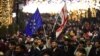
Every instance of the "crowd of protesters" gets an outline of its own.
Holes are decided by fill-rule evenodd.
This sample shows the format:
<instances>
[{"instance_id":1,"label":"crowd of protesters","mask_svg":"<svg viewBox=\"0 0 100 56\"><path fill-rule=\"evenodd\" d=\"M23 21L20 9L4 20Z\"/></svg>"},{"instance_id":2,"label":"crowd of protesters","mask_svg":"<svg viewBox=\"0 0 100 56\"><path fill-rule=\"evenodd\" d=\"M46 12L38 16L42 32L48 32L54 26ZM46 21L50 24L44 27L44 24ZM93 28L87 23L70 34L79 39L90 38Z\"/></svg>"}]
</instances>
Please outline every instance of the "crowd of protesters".
<instances>
[{"instance_id":1,"label":"crowd of protesters","mask_svg":"<svg viewBox=\"0 0 100 56\"><path fill-rule=\"evenodd\" d=\"M58 38L55 37L55 32L52 32L52 23L45 24L44 26L46 31L45 32L44 34L44 30L39 30L39 32L32 36L26 36L20 32L19 31L15 34L11 35L13 36L9 36L5 39L0 39L0 56L100 56L100 24L98 23L92 23L94 24L87 22L86 22L82 24L81 25L79 21L78 23L72 23L74 24L68 23L67 24L65 28L61 34L60 34Z\"/></svg>"}]
</instances>

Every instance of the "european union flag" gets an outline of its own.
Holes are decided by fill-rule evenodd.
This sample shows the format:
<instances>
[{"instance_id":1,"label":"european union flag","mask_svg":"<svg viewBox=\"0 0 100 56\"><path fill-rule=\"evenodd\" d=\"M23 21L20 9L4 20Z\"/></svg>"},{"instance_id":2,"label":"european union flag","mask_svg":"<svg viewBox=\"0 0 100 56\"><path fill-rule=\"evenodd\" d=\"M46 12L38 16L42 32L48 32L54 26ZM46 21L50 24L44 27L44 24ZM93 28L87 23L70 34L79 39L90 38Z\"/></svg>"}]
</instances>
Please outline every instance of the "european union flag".
<instances>
[{"instance_id":1,"label":"european union flag","mask_svg":"<svg viewBox=\"0 0 100 56\"><path fill-rule=\"evenodd\" d=\"M26 26L25 30L25 34L30 36L36 33L37 30L43 26L42 19L39 11L38 8L37 9L28 22L28 24Z\"/></svg>"}]
</instances>

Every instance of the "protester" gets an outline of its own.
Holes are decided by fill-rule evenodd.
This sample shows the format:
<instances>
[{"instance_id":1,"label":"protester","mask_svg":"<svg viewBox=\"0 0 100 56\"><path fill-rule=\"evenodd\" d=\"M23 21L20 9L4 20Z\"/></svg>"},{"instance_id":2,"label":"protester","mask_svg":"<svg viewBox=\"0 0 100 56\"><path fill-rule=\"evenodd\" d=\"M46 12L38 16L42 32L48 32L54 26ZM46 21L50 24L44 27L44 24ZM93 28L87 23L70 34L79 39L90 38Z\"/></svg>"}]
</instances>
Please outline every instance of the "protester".
<instances>
[{"instance_id":1,"label":"protester","mask_svg":"<svg viewBox=\"0 0 100 56\"><path fill-rule=\"evenodd\" d=\"M66 56L74 56L74 52L76 48L76 45L73 44L73 40L67 39L64 41L64 50L66 54Z\"/></svg>"},{"instance_id":2,"label":"protester","mask_svg":"<svg viewBox=\"0 0 100 56\"><path fill-rule=\"evenodd\" d=\"M41 39L38 39L37 42L37 47L30 51L34 53L31 55L36 56L41 56L42 55L42 51L43 53L46 48L47 48L45 44L45 41Z\"/></svg>"},{"instance_id":3,"label":"protester","mask_svg":"<svg viewBox=\"0 0 100 56\"><path fill-rule=\"evenodd\" d=\"M95 45L90 51L89 55L87 56L100 56L100 41L97 40L95 43Z\"/></svg>"},{"instance_id":4,"label":"protester","mask_svg":"<svg viewBox=\"0 0 100 56\"><path fill-rule=\"evenodd\" d=\"M27 51L25 46L21 44L17 44L15 49L15 53L14 56L27 56L27 54L28 56Z\"/></svg>"},{"instance_id":5,"label":"protester","mask_svg":"<svg viewBox=\"0 0 100 56\"><path fill-rule=\"evenodd\" d=\"M58 42L54 40L54 41L51 42L51 46L50 50L51 56L65 56L65 53L63 49L62 51L62 49L58 47Z\"/></svg>"},{"instance_id":6,"label":"protester","mask_svg":"<svg viewBox=\"0 0 100 56\"><path fill-rule=\"evenodd\" d=\"M9 45L9 49L5 54L5 56L11 56L15 55L14 51L15 53L16 43L15 41L10 41Z\"/></svg>"},{"instance_id":7,"label":"protester","mask_svg":"<svg viewBox=\"0 0 100 56\"><path fill-rule=\"evenodd\" d=\"M75 56L86 56L86 52L83 48L81 49L77 49Z\"/></svg>"},{"instance_id":8,"label":"protester","mask_svg":"<svg viewBox=\"0 0 100 56\"><path fill-rule=\"evenodd\" d=\"M84 42L82 41L80 41L74 53L75 56L78 51L78 50L82 50L80 49L85 50L84 47Z\"/></svg>"},{"instance_id":9,"label":"protester","mask_svg":"<svg viewBox=\"0 0 100 56\"><path fill-rule=\"evenodd\" d=\"M87 40L86 43L86 47L85 48L86 52L86 56L89 56L90 54L90 52L93 47L93 46L90 40Z\"/></svg>"}]
</instances>

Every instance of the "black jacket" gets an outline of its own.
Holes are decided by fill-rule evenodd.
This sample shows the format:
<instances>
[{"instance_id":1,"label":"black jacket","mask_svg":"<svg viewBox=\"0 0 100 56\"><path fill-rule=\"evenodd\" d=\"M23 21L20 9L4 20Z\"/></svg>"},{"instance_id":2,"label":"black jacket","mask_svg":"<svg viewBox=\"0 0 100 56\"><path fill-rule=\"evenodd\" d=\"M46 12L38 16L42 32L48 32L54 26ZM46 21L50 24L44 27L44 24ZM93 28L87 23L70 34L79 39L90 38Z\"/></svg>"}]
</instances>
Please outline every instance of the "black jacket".
<instances>
[{"instance_id":1,"label":"black jacket","mask_svg":"<svg viewBox=\"0 0 100 56\"><path fill-rule=\"evenodd\" d=\"M57 47L54 52L52 48L51 47L48 51L50 52L48 52L50 56L66 56L64 50L60 48Z\"/></svg>"},{"instance_id":2,"label":"black jacket","mask_svg":"<svg viewBox=\"0 0 100 56\"><path fill-rule=\"evenodd\" d=\"M93 46L91 50L90 51L90 52L88 56L100 56L100 47L98 50L94 47Z\"/></svg>"},{"instance_id":3,"label":"black jacket","mask_svg":"<svg viewBox=\"0 0 100 56\"><path fill-rule=\"evenodd\" d=\"M42 53L45 51L46 47L47 46L43 46L43 48L42 49L38 47L37 47L32 50L31 51L31 55L29 56L42 56Z\"/></svg>"}]
</instances>

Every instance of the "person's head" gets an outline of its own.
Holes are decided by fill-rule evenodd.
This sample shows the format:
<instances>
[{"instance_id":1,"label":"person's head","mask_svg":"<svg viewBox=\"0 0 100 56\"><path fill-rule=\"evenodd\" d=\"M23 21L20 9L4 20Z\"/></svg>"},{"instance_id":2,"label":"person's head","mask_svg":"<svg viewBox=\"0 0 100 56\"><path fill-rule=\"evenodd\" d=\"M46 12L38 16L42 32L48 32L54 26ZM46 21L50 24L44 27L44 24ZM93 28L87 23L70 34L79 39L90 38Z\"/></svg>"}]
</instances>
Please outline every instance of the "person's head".
<instances>
[{"instance_id":1,"label":"person's head","mask_svg":"<svg viewBox=\"0 0 100 56\"><path fill-rule=\"evenodd\" d=\"M40 39L37 40L37 45L39 46L44 44L44 40Z\"/></svg>"},{"instance_id":2,"label":"person's head","mask_svg":"<svg viewBox=\"0 0 100 56\"><path fill-rule=\"evenodd\" d=\"M29 42L30 42L31 38L30 36L27 36L26 41Z\"/></svg>"},{"instance_id":3,"label":"person's head","mask_svg":"<svg viewBox=\"0 0 100 56\"><path fill-rule=\"evenodd\" d=\"M14 50L16 46L16 42L15 41L11 41L9 44L9 48L10 50Z\"/></svg>"},{"instance_id":4,"label":"person's head","mask_svg":"<svg viewBox=\"0 0 100 56\"><path fill-rule=\"evenodd\" d=\"M21 52L22 50L20 45L17 45L15 49L15 52Z\"/></svg>"},{"instance_id":5,"label":"person's head","mask_svg":"<svg viewBox=\"0 0 100 56\"><path fill-rule=\"evenodd\" d=\"M25 45L25 46L27 49L31 49L32 45L32 43L31 42L27 42Z\"/></svg>"},{"instance_id":6,"label":"person's head","mask_svg":"<svg viewBox=\"0 0 100 56\"><path fill-rule=\"evenodd\" d=\"M100 41L96 41L95 43L95 47L98 48L100 47Z\"/></svg>"},{"instance_id":7,"label":"person's head","mask_svg":"<svg viewBox=\"0 0 100 56\"><path fill-rule=\"evenodd\" d=\"M66 45L70 44L71 40L69 39L65 39L64 42L65 46Z\"/></svg>"},{"instance_id":8,"label":"person's head","mask_svg":"<svg viewBox=\"0 0 100 56\"><path fill-rule=\"evenodd\" d=\"M38 39L38 37L33 39L35 40L33 41L36 46L38 42L39 37Z\"/></svg>"},{"instance_id":9,"label":"person's head","mask_svg":"<svg viewBox=\"0 0 100 56\"><path fill-rule=\"evenodd\" d=\"M46 53L41 56L50 56L50 55Z\"/></svg>"},{"instance_id":10,"label":"person's head","mask_svg":"<svg viewBox=\"0 0 100 56\"><path fill-rule=\"evenodd\" d=\"M87 40L86 43L86 45L91 45L91 41L89 40Z\"/></svg>"},{"instance_id":11,"label":"person's head","mask_svg":"<svg viewBox=\"0 0 100 56\"><path fill-rule=\"evenodd\" d=\"M80 41L79 44L79 48L83 48L84 46L84 41Z\"/></svg>"},{"instance_id":12,"label":"person's head","mask_svg":"<svg viewBox=\"0 0 100 56\"><path fill-rule=\"evenodd\" d=\"M54 48L56 48L58 46L58 42L55 40L54 39L51 43L51 47Z\"/></svg>"},{"instance_id":13,"label":"person's head","mask_svg":"<svg viewBox=\"0 0 100 56\"><path fill-rule=\"evenodd\" d=\"M21 44L17 44L15 50L16 53L20 53L26 51L26 47L25 46Z\"/></svg>"},{"instance_id":14,"label":"person's head","mask_svg":"<svg viewBox=\"0 0 100 56\"><path fill-rule=\"evenodd\" d=\"M86 53L85 49L81 48L83 49L78 49L75 54L75 56L86 56Z\"/></svg>"}]
</instances>

